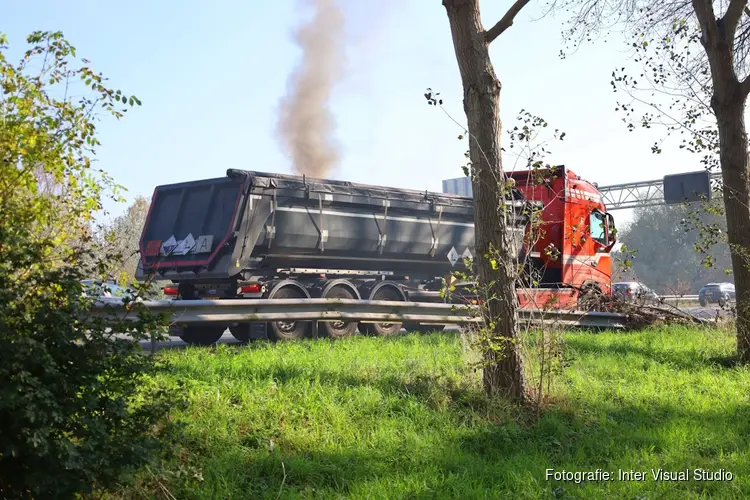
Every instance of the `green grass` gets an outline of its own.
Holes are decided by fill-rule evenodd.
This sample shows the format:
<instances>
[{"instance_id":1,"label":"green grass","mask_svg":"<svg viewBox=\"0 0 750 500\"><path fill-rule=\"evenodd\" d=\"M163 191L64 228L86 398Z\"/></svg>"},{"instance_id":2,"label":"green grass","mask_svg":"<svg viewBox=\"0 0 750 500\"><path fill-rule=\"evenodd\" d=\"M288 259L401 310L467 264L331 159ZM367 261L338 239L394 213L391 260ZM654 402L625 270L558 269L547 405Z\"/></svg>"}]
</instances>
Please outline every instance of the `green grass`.
<instances>
[{"instance_id":1,"label":"green grass","mask_svg":"<svg viewBox=\"0 0 750 500\"><path fill-rule=\"evenodd\" d=\"M259 343L245 347L223 346L214 351L195 349L167 352L174 368L160 383L183 380L192 406L179 415L188 422L186 442L177 459L163 470L143 472L138 485L120 493L125 497L164 497L165 488L178 498L650 498L745 497L750 495L750 371L728 363L735 344L730 333L673 328L632 333L570 333L565 336L566 369L553 386L552 403L538 421L524 417L513 406L489 402L474 387L457 334L451 333L381 339L362 337L333 342L323 340L275 344ZM576 484L544 480L546 468L575 471L649 471L644 481L611 481ZM735 476L732 482L657 482L650 477L651 468L673 471L698 468L729 471Z\"/></svg>"}]
</instances>

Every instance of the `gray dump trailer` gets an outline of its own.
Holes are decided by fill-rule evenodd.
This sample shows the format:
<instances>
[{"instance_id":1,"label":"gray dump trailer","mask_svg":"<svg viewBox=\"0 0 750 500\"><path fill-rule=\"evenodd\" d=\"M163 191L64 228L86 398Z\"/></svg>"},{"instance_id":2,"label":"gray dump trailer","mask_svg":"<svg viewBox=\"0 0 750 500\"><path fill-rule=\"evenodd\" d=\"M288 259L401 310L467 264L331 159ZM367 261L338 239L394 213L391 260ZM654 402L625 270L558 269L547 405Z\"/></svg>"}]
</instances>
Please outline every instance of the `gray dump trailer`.
<instances>
[{"instance_id":1,"label":"gray dump trailer","mask_svg":"<svg viewBox=\"0 0 750 500\"><path fill-rule=\"evenodd\" d=\"M376 300L440 301L440 279L455 270L466 270L463 259L474 255L473 199L453 195L231 169L223 177L156 187L140 242L141 259L136 276L139 280L168 280L176 284L172 288L181 299L264 298L274 299L331 297ZM189 327L177 333L191 343L213 343L227 326L237 338L244 340L254 335L252 325L223 325L214 327ZM520 192L514 191L512 200L507 200L513 222L508 229L518 249L533 206L522 199ZM275 339L297 338L306 335L310 324L275 322L268 325L268 336ZM321 333L336 337L349 335L357 329L357 323L321 323ZM399 331L401 324L359 324L361 331L383 335Z\"/></svg>"}]
</instances>

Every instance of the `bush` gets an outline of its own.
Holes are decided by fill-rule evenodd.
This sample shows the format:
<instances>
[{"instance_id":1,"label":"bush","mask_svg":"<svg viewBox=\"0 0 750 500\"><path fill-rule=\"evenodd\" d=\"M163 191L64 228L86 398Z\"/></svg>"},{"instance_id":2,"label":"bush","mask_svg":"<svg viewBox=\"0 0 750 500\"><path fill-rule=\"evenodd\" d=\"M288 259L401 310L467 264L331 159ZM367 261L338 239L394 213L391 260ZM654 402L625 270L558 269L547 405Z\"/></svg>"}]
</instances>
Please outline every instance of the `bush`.
<instances>
[{"instance_id":1,"label":"bush","mask_svg":"<svg viewBox=\"0 0 750 500\"><path fill-rule=\"evenodd\" d=\"M93 119L103 110L121 118L124 109L116 103L132 105L138 102L104 86L104 78L86 66L71 70L69 65L76 52L59 33L36 32L27 38L31 46L17 66L8 63L3 52L8 41L0 34L0 248L0 381L0 498L67 498L113 486L127 469L138 466L167 450L177 429L168 419L169 410L179 402L174 391L169 393L150 383L154 374L165 367L156 358L141 354L138 342L150 332L164 330L164 320L133 307L133 321L104 321L91 313L91 300L84 297L81 280L104 272L107 253L93 252L88 229L104 193L117 187L101 171L94 176L90 158L97 144ZM73 103L59 88L67 89L75 83L84 84L94 95ZM91 255L103 255L103 260L92 260ZM113 332L128 333L129 337L116 336Z\"/></svg>"}]
</instances>

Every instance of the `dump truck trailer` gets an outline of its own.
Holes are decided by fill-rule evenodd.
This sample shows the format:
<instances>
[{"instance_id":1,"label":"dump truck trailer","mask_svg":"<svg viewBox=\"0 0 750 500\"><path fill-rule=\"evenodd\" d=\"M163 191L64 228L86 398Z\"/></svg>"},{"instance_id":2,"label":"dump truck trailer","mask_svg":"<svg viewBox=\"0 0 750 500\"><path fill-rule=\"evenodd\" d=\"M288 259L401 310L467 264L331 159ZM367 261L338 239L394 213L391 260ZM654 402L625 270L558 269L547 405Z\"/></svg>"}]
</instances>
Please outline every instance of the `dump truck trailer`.
<instances>
[{"instance_id":1,"label":"dump truck trailer","mask_svg":"<svg viewBox=\"0 0 750 500\"><path fill-rule=\"evenodd\" d=\"M140 242L140 259L136 279L172 281L164 293L186 300L196 299L257 298L280 299L303 298L339 298L428 302L446 300L440 293L444 280L453 271L467 271L465 264L474 257L473 199L454 195L376 186L340 181L230 169L223 177L156 187ZM608 253L611 246L606 235L599 249L587 248L575 252L563 236L573 206L586 205L574 214L600 212L604 234L609 220L600 199L595 200L572 196L570 174L563 166L551 173L559 178L541 189L521 176L514 177L517 187L510 190L506 201L509 239L517 262L524 263L539 293L524 287L519 296L523 305L574 298L583 281L608 291L610 273L596 262L600 272L584 281L569 272L576 263L565 259L582 252L580 265L587 265L595 251ZM214 343L227 327L240 341L252 338L258 330L250 324L181 327L177 332L187 343ZM321 322L321 333L335 338L350 335L358 328L365 333L389 335L401 330L402 324ZM276 322L267 324L267 336L278 340L300 338L310 331L310 322ZM529 241L531 221L541 219L544 237ZM547 255L556 243L564 257ZM596 197L595 187L587 183L591 196ZM426 328L422 325L405 325L413 329Z\"/></svg>"}]
</instances>

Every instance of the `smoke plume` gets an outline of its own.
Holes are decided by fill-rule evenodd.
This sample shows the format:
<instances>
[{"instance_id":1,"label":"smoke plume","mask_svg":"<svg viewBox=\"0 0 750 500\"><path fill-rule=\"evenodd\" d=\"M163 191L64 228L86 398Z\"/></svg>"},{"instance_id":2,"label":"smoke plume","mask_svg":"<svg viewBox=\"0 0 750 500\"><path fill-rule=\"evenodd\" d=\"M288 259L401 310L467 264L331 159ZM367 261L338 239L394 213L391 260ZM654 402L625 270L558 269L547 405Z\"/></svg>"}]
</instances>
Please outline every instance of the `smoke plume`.
<instances>
[{"instance_id":1,"label":"smoke plume","mask_svg":"<svg viewBox=\"0 0 750 500\"><path fill-rule=\"evenodd\" d=\"M302 49L302 59L289 77L286 95L281 99L277 129L282 146L291 157L296 172L312 177L325 177L338 163L340 155L334 136L336 125L330 106L331 95L334 87L344 75L345 53L344 15L336 0L300 0L302 5L313 9L313 17L294 31L294 39Z\"/></svg>"}]
</instances>

